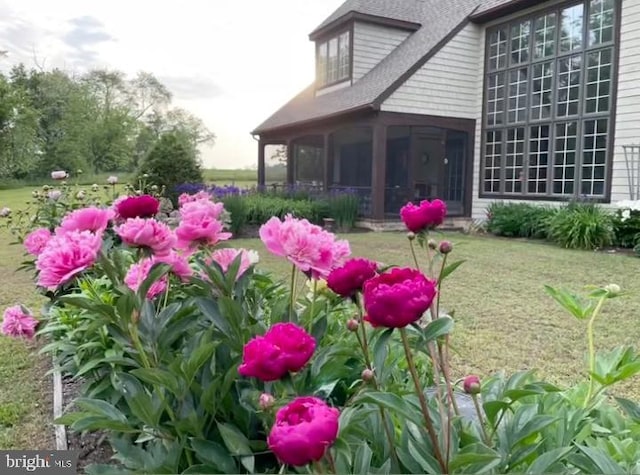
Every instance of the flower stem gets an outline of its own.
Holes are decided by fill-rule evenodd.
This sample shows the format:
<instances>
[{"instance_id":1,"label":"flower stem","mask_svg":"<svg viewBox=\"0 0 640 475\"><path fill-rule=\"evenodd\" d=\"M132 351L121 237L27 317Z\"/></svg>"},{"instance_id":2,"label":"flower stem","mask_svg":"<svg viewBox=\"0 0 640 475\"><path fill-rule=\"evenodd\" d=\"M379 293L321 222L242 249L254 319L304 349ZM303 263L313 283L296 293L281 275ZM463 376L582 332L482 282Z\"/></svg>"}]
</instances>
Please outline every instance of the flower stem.
<instances>
[{"instance_id":1,"label":"flower stem","mask_svg":"<svg viewBox=\"0 0 640 475\"><path fill-rule=\"evenodd\" d=\"M400 332L406 358L420 404L424 419L426 428L433 447L434 455L438 462L444 474L448 473L447 464L442 455L433 423L430 416L425 396L416 370L407 335L405 328L400 328Z\"/></svg>"},{"instance_id":2,"label":"flower stem","mask_svg":"<svg viewBox=\"0 0 640 475\"><path fill-rule=\"evenodd\" d=\"M593 376L596 370L596 359L594 337L594 328L593 328L595 320L601 309L606 297L601 297L598 302L594 311L588 322L587 336L588 340L589 362L589 389L583 407L587 408L591 400L593 394L595 383Z\"/></svg>"},{"instance_id":3,"label":"flower stem","mask_svg":"<svg viewBox=\"0 0 640 475\"><path fill-rule=\"evenodd\" d=\"M331 469L332 473L337 474L338 472L337 473L335 462L331 453L330 449L327 449L326 454L325 453L328 462Z\"/></svg>"},{"instance_id":4,"label":"flower stem","mask_svg":"<svg viewBox=\"0 0 640 475\"><path fill-rule=\"evenodd\" d=\"M315 308L317 292L317 279L313 279L313 292L312 299L310 307L310 312L309 331L311 334L313 327L313 323L315 315Z\"/></svg>"},{"instance_id":5,"label":"flower stem","mask_svg":"<svg viewBox=\"0 0 640 475\"><path fill-rule=\"evenodd\" d=\"M292 321L295 314L295 304L296 284L297 270L295 266L296 265L292 265L291 279L290 298L290 308L289 317L288 321Z\"/></svg>"},{"instance_id":6,"label":"flower stem","mask_svg":"<svg viewBox=\"0 0 640 475\"><path fill-rule=\"evenodd\" d=\"M482 414L482 409L479 404L478 399L476 394L472 394L471 396L477 413L483 436L485 443L488 447L490 444L490 439L487 433L485 425L484 418Z\"/></svg>"},{"instance_id":7,"label":"flower stem","mask_svg":"<svg viewBox=\"0 0 640 475\"><path fill-rule=\"evenodd\" d=\"M420 270L420 267L415 250L413 242L413 240L409 240L411 252L414 260L415 265L417 270Z\"/></svg>"}]
</instances>

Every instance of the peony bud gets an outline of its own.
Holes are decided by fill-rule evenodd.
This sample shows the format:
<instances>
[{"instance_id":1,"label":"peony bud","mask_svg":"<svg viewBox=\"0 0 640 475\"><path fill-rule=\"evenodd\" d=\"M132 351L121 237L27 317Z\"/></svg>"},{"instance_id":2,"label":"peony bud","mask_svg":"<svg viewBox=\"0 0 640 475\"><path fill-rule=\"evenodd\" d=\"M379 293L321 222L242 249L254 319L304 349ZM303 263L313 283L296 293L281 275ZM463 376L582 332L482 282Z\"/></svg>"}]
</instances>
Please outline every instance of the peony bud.
<instances>
[{"instance_id":1,"label":"peony bud","mask_svg":"<svg viewBox=\"0 0 640 475\"><path fill-rule=\"evenodd\" d=\"M453 248L453 246L451 242L446 240L439 243L439 252L442 254L447 254L451 252Z\"/></svg>"},{"instance_id":2,"label":"peony bud","mask_svg":"<svg viewBox=\"0 0 640 475\"><path fill-rule=\"evenodd\" d=\"M6 217L10 216L11 212L11 209L7 207L2 207L4 208L0 209L0 217Z\"/></svg>"},{"instance_id":3,"label":"peony bud","mask_svg":"<svg viewBox=\"0 0 640 475\"><path fill-rule=\"evenodd\" d=\"M359 326L359 324L358 320L354 319L351 319L347 321L347 327L349 331L354 332L358 330Z\"/></svg>"},{"instance_id":4,"label":"peony bud","mask_svg":"<svg viewBox=\"0 0 640 475\"><path fill-rule=\"evenodd\" d=\"M99 185L97 184L93 184L92 187L92 191L95 192L99 191Z\"/></svg>"},{"instance_id":5,"label":"peony bud","mask_svg":"<svg viewBox=\"0 0 640 475\"><path fill-rule=\"evenodd\" d=\"M368 368L367 368L362 371L361 377L363 381L368 382L372 381L375 377L375 375L374 371Z\"/></svg>"},{"instance_id":6,"label":"peony bud","mask_svg":"<svg viewBox=\"0 0 640 475\"><path fill-rule=\"evenodd\" d=\"M259 398L259 405L262 410L267 410L274 406L275 400L274 396L268 393L262 393Z\"/></svg>"},{"instance_id":7,"label":"peony bud","mask_svg":"<svg viewBox=\"0 0 640 475\"><path fill-rule=\"evenodd\" d=\"M438 246L437 242L433 239L429 239L428 242L428 247L433 250L435 250L439 247Z\"/></svg>"},{"instance_id":8,"label":"peony bud","mask_svg":"<svg viewBox=\"0 0 640 475\"><path fill-rule=\"evenodd\" d=\"M465 377L463 381L463 388L466 394L479 394L481 390L481 383L479 377L475 375L470 375Z\"/></svg>"},{"instance_id":9,"label":"peony bud","mask_svg":"<svg viewBox=\"0 0 640 475\"><path fill-rule=\"evenodd\" d=\"M412 241L415 240L416 236L416 234L415 233L410 231L410 232L407 233L407 236L408 240Z\"/></svg>"},{"instance_id":10,"label":"peony bud","mask_svg":"<svg viewBox=\"0 0 640 475\"><path fill-rule=\"evenodd\" d=\"M621 288L619 285L615 284L608 284L608 285L604 287L604 290L608 292L611 296L615 296L621 293Z\"/></svg>"}]
</instances>

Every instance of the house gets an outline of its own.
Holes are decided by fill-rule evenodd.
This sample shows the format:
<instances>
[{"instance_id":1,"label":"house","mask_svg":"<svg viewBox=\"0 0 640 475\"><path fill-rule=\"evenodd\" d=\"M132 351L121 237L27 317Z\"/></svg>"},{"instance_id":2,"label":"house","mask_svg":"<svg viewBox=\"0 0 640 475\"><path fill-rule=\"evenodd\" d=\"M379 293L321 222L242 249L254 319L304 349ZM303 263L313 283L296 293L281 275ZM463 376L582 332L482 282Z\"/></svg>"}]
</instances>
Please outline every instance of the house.
<instances>
[{"instance_id":1,"label":"house","mask_svg":"<svg viewBox=\"0 0 640 475\"><path fill-rule=\"evenodd\" d=\"M259 183L265 182L265 145L287 144L287 177L289 183L316 184L327 190L348 187L356 190L362 198L362 213L371 224L397 221L399 208L409 200L440 198L447 202L450 215L483 220L487 206L495 200L532 201L551 204L582 197L606 204L631 197L639 179L629 163L633 145L640 143L640 0L348 0L308 36L316 45L316 81L288 102L252 132L259 137Z\"/></svg>"}]
</instances>

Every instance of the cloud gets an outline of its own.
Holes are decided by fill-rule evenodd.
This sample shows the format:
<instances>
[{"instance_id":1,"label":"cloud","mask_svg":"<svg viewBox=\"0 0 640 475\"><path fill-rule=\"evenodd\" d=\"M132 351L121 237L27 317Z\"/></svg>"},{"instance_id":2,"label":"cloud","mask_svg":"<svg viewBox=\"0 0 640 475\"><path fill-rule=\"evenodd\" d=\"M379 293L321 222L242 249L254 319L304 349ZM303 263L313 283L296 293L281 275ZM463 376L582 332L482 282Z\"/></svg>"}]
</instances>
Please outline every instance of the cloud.
<instances>
[{"instance_id":1,"label":"cloud","mask_svg":"<svg viewBox=\"0 0 640 475\"><path fill-rule=\"evenodd\" d=\"M173 94L177 98L185 100L200 99L210 99L223 95L223 89L209 78L196 76L192 77L188 76L162 76L158 78Z\"/></svg>"},{"instance_id":2,"label":"cloud","mask_svg":"<svg viewBox=\"0 0 640 475\"><path fill-rule=\"evenodd\" d=\"M91 16L81 16L68 20L72 27L62 38L63 42L72 49L72 56L75 62L84 65L95 62L98 58L98 54L94 48L102 43L114 41L117 40L104 29L104 24L96 18Z\"/></svg>"}]
</instances>

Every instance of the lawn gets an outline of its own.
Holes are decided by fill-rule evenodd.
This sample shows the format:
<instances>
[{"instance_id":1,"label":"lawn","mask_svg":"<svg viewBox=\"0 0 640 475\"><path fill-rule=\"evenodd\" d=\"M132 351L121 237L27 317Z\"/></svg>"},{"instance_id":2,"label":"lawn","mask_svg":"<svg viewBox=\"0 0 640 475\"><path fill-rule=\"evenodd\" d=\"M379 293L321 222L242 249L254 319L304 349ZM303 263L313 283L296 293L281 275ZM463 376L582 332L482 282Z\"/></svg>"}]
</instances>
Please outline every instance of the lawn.
<instances>
[{"instance_id":1,"label":"lawn","mask_svg":"<svg viewBox=\"0 0 640 475\"><path fill-rule=\"evenodd\" d=\"M539 368L541 375L559 383L569 383L584 375L583 357L585 346L584 324L565 314L544 292L544 283L577 291L590 284L601 285L616 283L633 293L609 302L597 324L597 347L604 349L623 343L632 344L640 340L640 329L635 320L640 311L640 285L639 260L625 255L566 250L542 243L455 234L437 236L453 241L455 246L452 258L467 260L445 283L442 306L455 314L456 327L453 338L455 352L453 365L456 377L471 373L486 375L503 370L509 371ZM50 419L50 376L46 375L46 363L32 355L36 348L0 336L0 449L52 447ZM23 301L37 311L42 301L35 294L28 274L14 272L22 257L20 248L9 246L7 234L3 230L0 234L0 303L3 307ZM389 264L411 265L406 238L400 233L354 233L342 236L351 242L353 253ZM285 261L269 255L258 239L241 239L233 242L234 246L256 249L260 252L261 267L287 279L290 269ZM0 191L0 206L18 208L29 195L29 190ZM636 381L621 388L628 397L640 398L640 382Z\"/></svg>"}]
</instances>

